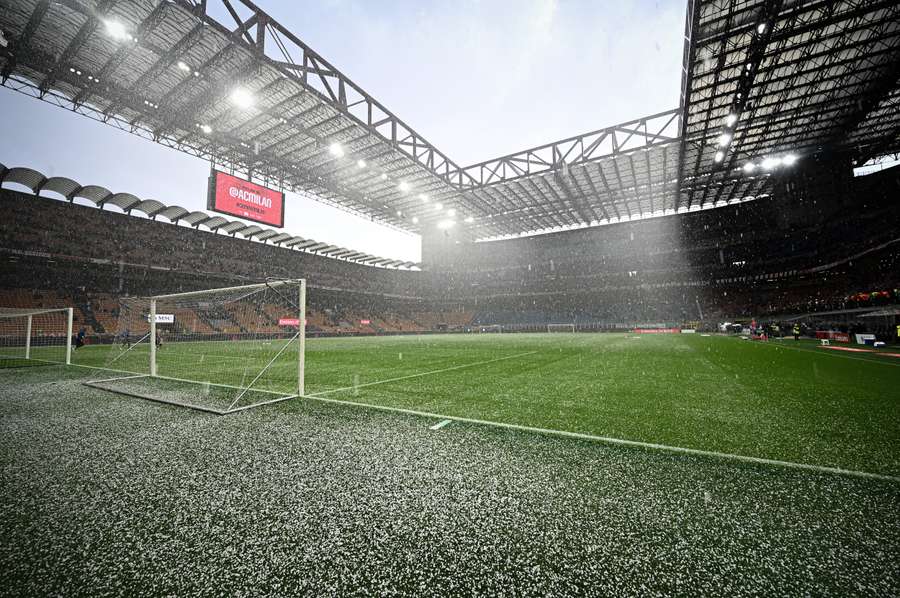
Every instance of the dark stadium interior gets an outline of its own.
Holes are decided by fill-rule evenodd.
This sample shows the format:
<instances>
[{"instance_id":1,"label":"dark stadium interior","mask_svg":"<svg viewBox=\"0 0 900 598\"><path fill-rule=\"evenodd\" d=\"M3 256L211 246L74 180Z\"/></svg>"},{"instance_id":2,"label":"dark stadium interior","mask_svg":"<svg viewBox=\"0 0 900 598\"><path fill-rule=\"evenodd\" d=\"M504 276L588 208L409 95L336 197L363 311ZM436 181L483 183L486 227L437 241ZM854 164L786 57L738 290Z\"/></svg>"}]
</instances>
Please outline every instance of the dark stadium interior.
<instances>
[{"instance_id":1,"label":"dark stadium interior","mask_svg":"<svg viewBox=\"0 0 900 598\"><path fill-rule=\"evenodd\" d=\"M495 324L525 327L561 323L617 328L659 324L672 325L756 317L775 318L850 308L849 297L857 293L900 289L900 206L895 202L900 184L900 167L849 180L845 193L768 198L699 212L518 239L477 243L459 242L447 234L426 258L422 271L372 267L228 235L4 189L3 211L14 216L1 222L4 259L0 279L6 297L19 296L16 306L27 307L30 292L53 292L58 305L71 300L94 334L110 333L116 296L157 294L304 276L310 281L311 332L342 334L429 331ZM890 336L889 321L853 321L855 328Z\"/></svg>"}]
</instances>

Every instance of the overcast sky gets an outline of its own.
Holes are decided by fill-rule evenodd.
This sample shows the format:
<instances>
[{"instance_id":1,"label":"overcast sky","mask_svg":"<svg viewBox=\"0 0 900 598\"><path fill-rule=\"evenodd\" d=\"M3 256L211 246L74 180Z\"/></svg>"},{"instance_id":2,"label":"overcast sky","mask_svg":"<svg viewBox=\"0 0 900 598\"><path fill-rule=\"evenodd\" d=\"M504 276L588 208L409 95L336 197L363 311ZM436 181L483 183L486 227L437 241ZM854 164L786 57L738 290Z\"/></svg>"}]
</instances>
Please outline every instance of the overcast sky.
<instances>
[{"instance_id":1,"label":"overcast sky","mask_svg":"<svg viewBox=\"0 0 900 598\"><path fill-rule=\"evenodd\" d=\"M258 4L457 163L463 166L678 106L686 1L538 0L257 0ZM5 132L0 141L0 161L7 166L27 166L52 174L194 209L204 209L208 163L4 89L0 90L0 114ZM389 257L419 260L419 239L288 193L285 218L287 232Z\"/></svg>"}]
</instances>

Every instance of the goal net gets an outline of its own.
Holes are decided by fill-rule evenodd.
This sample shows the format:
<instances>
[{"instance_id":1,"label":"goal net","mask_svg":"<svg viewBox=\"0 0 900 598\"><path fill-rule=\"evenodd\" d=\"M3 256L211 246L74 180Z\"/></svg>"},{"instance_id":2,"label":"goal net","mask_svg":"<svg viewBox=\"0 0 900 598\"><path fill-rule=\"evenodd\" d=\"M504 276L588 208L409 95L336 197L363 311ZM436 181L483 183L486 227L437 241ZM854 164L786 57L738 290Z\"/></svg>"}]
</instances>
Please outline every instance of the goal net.
<instances>
[{"instance_id":1,"label":"goal net","mask_svg":"<svg viewBox=\"0 0 900 598\"><path fill-rule=\"evenodd\" d=\"M87 385L128 395L222 414L296 397L304 394L305 312L305 280L286 280L260 284L141 298L125 298L119 301L117 328L104 365L109 374L102 379L89 381Z\"/></svg>"},{"instance_id":2,"label":"goal net","mask_svg":"<svg viewBox=\"0 0 900 598\"><path fill-rule=\"evenodd\" d=\"M575 324L547 324L547 332L552 333L557 332L574 333L576 330Z\"/></svg>"},{"instance_id":3,"label":"goal net","mask_svg":"<svg viewBox=\"0 0 900 598\"><path fill-rule=\"evenodd\" d=\"M73 308L43 309L12 308L0 307L0 368L63 364L71 363Z\"/></svg>"}]
</instances>

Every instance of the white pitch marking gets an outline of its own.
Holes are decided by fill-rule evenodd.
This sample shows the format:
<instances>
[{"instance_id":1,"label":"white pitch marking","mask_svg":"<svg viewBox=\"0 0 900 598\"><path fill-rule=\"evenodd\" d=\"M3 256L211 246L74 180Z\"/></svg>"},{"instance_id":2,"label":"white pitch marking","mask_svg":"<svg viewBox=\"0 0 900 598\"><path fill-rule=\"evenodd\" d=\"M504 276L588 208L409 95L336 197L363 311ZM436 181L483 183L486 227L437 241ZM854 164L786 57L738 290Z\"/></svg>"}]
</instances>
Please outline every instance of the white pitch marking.
<instances>
[{"instance_id":1,"label":"white pitch marking","mask_svg":"<svg viewBox=\"0 0 900 598\"><path fill-rule=\"evenodd\" d=\"M434 425L429 428L431 430L438 430L451 423L451 419L446 419Z\"/></svg>"},{"instance_id":2,"label":"white pitch marking","mask_svg":"<svg viewBox=\"0 0 900 598\"><path fill-rule=\"evenodd\" d=\"M492 363L500 361L522 357L538 353L538 351L531 351L473 363L459 365L441 369L424 372L383 380L360 384L352 386L333 389L305 395L305 397L313 398L317 398L323 395L377 385L419 377L430 375Z\"/></svg>"},{"instance_id":3,"label":"white pitch marking","mask_svg":"<svg viewBox=\"0 0 900 598\"><path fill-rule=\"evenodd\" d=\"M318 401L426 417L446 419L466 423L502 428L545 435L565 437L625 446L651 449L660 451L709 457L818 472L900 483L900 476L894 476L819 465L801 463L682 447L573 432L535 427L447 415L402 408L335 399L307 394L306 398Z\"/></svg>"}]
</instances>

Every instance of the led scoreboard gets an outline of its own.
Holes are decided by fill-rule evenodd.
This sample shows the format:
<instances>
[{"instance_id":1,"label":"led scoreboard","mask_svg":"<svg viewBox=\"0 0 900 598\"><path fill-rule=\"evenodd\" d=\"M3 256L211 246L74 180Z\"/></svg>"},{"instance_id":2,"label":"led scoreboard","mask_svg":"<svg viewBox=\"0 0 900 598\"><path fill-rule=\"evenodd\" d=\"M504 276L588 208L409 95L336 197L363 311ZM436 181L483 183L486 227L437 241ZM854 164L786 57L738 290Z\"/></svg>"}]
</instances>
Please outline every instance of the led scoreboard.
<instances>
[{"instance_id":1,"label":"led scoreboard","mask_svg":"<svg viewBox=\"0 0 900 598\"><path fill-rule=\"evenodd\" d=\"M284 226L284 193L254 183L217 170L213 169L210 175L209 182L207 208L213 211L280 228Z\"/></svg>"}]
</instances>

